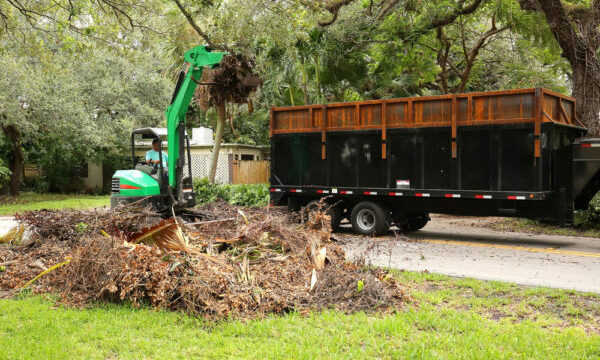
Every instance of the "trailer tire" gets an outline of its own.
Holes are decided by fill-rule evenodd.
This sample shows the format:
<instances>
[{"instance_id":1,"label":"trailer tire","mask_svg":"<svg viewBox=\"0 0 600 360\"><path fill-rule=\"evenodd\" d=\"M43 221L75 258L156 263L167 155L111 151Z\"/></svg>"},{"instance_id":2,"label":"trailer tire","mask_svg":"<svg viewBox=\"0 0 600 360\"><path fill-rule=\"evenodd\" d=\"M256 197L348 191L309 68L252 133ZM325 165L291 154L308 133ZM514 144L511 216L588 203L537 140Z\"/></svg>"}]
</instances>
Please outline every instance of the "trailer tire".
<instances>
[{"instance_id":1,"label":"trailer tire","mask_svg":"<svg viewBox=\"0 0 600 360\"><path fill-rule=\"evenodd\" d=\"M297 212L301 210L301 205L298 199L293 197L287 197L287 210L290 212Z\"/></svg>"},{"instance_id":2,"label":"trailer tire","mask_svg":"<svg viewBox=\"0 0 600 360\"><path fill-rule=\"evenodd\" d=\"M420 214L406 214L403 216L396 219L395 222L396 226L403 232L412 232L417 231L421 229L426 226L426 225L430 219L429 214L425 213Z\"/></svg>"},{"instance_id":3,"label":"trailer tire","mask_svg":"<svg viewBox=\"0 0 600 360\"><path fill-rule=\"evenodd\" d=\"M321 207L327 209L327 213L331 219L331 223L330 223L332 231L336 231L338 229L342 219L342 209L337 205L332 205L325 202L321 204L321 200L313 200L306 205L302 210L302 222L307 222L310 212L317 210Z\"/></svg>"},{"instance_id":4,"label":"trailer tire","mask_svg":"<svg viewBox=\"0 0 600 360\"><path fill-rule=\"evenodd\" d=\"M351 223L354 230L356 232L363 235L372 235L376 236L384 234L388 230L391 223L391 219L389 211L383 205L369 201L365 201L354 206L351 213Z\"/></svg>"}]
</instances>

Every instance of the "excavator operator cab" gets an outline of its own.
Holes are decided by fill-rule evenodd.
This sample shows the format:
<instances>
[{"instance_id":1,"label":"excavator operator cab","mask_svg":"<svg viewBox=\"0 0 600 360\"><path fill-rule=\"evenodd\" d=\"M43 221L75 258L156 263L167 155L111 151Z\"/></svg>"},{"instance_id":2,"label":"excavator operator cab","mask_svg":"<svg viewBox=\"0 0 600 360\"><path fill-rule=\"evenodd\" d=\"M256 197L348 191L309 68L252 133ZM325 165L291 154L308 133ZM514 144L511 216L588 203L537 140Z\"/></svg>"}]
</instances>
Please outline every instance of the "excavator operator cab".
<instances>
[{"instance_id":1,"label":"excavator operator cab","mask_svg":"<svg viewBox=\"0 0 600 360\"><path fill-rule=\"evenodd\" d=\"M168 190L169 183L167 162L163 157L163 152L166 152L167 128L141 128L133 131L131 135L131 144L132 168L148 175L152 177L158 184L161 194L168 194ZM183 184L185 188L192 188L192 177L190 147L189 135L185 132L184 134L185 138L184 143L185 151L181 158L185 160L187 170L184 170ZM158 139L158 149L159 159L158 164L148 164L145 157L146 151L152 149L151 144L154 139ZM195 206L195 198L186 199L190 206Z\"/></svg>"},{"instance_id":2,"label":"excavator operator cab","mask_svg":"<svg viewBox=\"0 0 600 360\"><path fill-rule=\"evenodd\" d=\"M141 171L151 176L157 180L161 187L168 185L168 171L167 162L163 157L163 152L166 152L166 144L167 128L141 128L133 131L131 136L132 154L132 164L134 169ZM151 144L154 140L157 140L158 146L159 160L158 164L147 164L145 156L145 151L152 149ZM185 157L188 173L186 179L191 179L191 166L190 157L189 138L187 132L185 134ZM138 151L143 149L143 153L136 153L136 147Z\"/></svg>"}]
</instances>

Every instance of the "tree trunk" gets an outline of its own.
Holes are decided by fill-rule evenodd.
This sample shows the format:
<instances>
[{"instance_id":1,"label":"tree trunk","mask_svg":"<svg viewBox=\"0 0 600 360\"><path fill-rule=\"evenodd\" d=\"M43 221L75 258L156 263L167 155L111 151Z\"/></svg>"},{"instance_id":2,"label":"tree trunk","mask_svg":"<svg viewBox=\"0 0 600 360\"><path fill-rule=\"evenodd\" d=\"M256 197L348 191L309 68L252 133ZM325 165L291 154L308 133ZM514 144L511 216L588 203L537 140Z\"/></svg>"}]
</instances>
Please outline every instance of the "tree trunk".
<instances>
[{"instance_id":1,"label":"tree trunk","mask_svg":"<svg viewBox=\"0 0 600 360\"><path fill-rule=\"evenodd\" d=\"M596 81L594 77L589 75L591 64L586 64L585 60L572 65L573 90L572 95L576 100L576 116L588 128L588 136L597 138L600 134L599 118L600 108L600 83Z\"/></svg>"},{"instance_id":2,"label":"tree trunk","mask_svg":"<svg viewBox=\"0 0 600 360\"><path fill-rule=\"evenodd\" d=\"M295 104L292 88L292 84L290 84L288 88L288 91L291 105L294 106L295 106Z\"/></svg>"},{"instance_id":3,"label":"tree trunk","mask_svg":"<svg viewBox=\"0 0 600 360\"><path fill-rule=\"evenodd\" d=\"M20 190L24 168L24 154L21 142L21 135L17 128L13 125L3 126L3 132L12 144L12 156L9 162L9 168L12 174L9 184L9 193L13 196L17 196Z\"/></svg>"},{"instance_id":4,"label":"tree trunk","mask_svg":"<svg viewBox=\"0 0 600 360\"><path fill-rule=\"evenodd\" d=\"M215 140L210 166L208 179L210 183L214 183L215 181L216 172L218 163L219 155L226 118L226 114L225 103L221 103L216 105L217 113L217 124L216 129Z\"/></svg>"},{"instance_id":5,"label":"tree trunk","mask_svg":"<svg viewBox=\"0 0 600 360\"><path fill-rule=\"evenodd\" d=\"M550 29L562 50L561 56L568 60L572 71L573 90L572 94L576 101L576 116L588 129L588 136L600 136L599 114L600 110L600 62L597 52L600 47L600 34L598 30L598 24L600 20L600 5L598 0L593 1L589 8L581 6L576 7L564 5L560 0L519 0L522 9L540 12L544 14Z\"/></svg>"},{"instance_id":6,"label":"tree trunk","mask_svg":"<svg viewBox=\"0 0 600 360\"><path fill-rule=\"evenodd\" d=\"M307 86L308 76L304 59L301 62L302 83L302 88L304 101L304 105L309 105L308 92Z\"/></svg>"},{"instance_id":7,"label":"tree trunk","mask_svg":"<svg viewBox=\"0 0 600 360\"><path fill-rule=\"evenodd\" d=\"M315 81L317 89L318 98L318 102L322 102L323 101L321 88L320 77L319 75L320 71L320 67L319 65L320 61L320 57L316 54L314 58L315 74Z\"/></svg>"},{"instance_id":8,"label":"tree trunk","mask_svg":"<svg viewBox=\"0 0 600 360\"><path fill-rule=\"evenodd\" d=\"M303 91L304 105L309 105L308 95L307 86L306 82L303 82L302 87Z\"/></svg>"}]
</instances>

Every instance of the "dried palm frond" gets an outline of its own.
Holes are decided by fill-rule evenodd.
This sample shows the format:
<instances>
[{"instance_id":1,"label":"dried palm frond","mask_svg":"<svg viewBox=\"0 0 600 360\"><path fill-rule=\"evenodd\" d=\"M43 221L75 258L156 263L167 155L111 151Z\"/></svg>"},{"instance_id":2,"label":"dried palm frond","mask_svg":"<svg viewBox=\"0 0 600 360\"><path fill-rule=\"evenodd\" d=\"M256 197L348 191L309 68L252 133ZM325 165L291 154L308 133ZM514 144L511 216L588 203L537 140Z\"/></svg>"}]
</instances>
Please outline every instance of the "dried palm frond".
<instances>
[{"instance_id":1,"label":"dried palm frond","mask_svg":"<svg viewBox=\"0 0 600 360\"><path fill-rule=\"evenodd\" d=\"M327 248L326 247L322 247L314 256L314 260L316 268L317 269L323 269L325 265L326 257L326 252Z\"/></svg>"},{"instance_id":2,"label":"dried palm frond","mask_svg":"<svg viewBox=\"0 0 600 360\"><path fill-rule=\"evenodd\" d=\"M28 287L41 277L47 274L52 271L57 269L70 263L72 259L70 256L67 256L65 260L65 261L59 263L47 269L46 269L39 274L28 282L21 288L24 289Z\"/></svg>"},{"instance_id":3,"label":"dried palm frond","mask_svg":"<svg viewBox=\"0 0 600 360\"><path fill-rule=\"evenodd\" d=\"M198 253L195 249L190 248L187 238L184 234L181 226L177 222L175 218L171 218L162 221L150 227L145 228L129 237L130 241L135 244L142 243L156 246L162 249L177 251L183 251L187 253Z\"/></svg>"}]
</instances>

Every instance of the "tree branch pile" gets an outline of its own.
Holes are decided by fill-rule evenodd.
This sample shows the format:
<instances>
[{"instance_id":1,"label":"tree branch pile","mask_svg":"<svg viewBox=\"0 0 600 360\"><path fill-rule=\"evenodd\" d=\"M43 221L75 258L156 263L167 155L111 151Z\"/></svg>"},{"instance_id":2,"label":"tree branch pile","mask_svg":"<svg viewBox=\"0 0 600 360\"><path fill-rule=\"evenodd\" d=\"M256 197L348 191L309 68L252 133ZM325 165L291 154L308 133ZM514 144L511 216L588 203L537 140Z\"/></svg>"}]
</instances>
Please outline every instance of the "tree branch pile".
<instances>
[{"instance_id":1,"label":"tree branch pile","mask_svg":"<svg viewBox=\"0 0 600 360\"><path fill-rule=\"evenodd\" d=\"M402 287L383 269L369 269L345 261L344 251L332 241L327 214L317 214L304 224L297 223L291 216L277 210L261 208L238 208L220 202L200 209L193 220L173 219L161 220L148 209L141 209L129 215L121 211L81 211L29 212L19 217L19 221L26 226L28 234L21 244L0 245L0 262L7 264L4 272L0 274L0 294L13 295L41 271L66 260L67 264L41 277L32 286L33 292L50 292L58 295L64 304L77 307L85 307L98 301L115 302L130 302L136 306L147 304L157 307L215 319L234 317L249 317L298 311L302 312L327 308L334 308L344 312L393 310L410 299Z\"/></svg>"}]
</instances>

